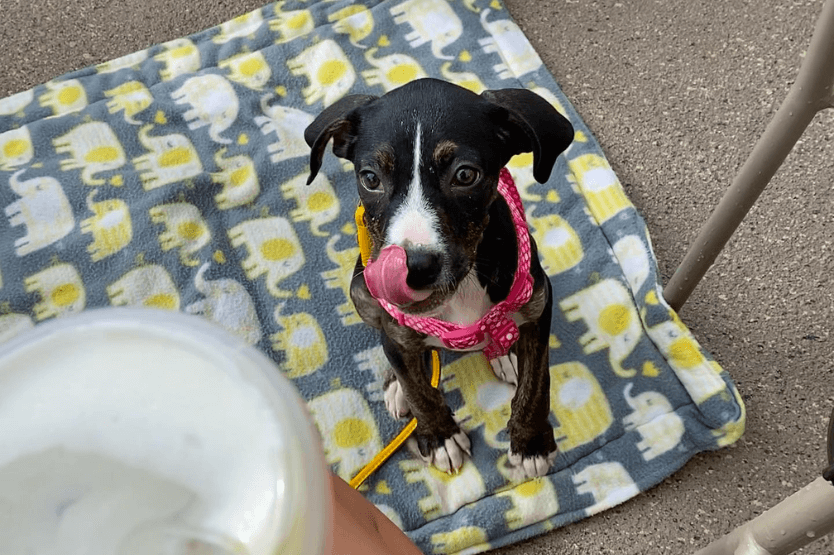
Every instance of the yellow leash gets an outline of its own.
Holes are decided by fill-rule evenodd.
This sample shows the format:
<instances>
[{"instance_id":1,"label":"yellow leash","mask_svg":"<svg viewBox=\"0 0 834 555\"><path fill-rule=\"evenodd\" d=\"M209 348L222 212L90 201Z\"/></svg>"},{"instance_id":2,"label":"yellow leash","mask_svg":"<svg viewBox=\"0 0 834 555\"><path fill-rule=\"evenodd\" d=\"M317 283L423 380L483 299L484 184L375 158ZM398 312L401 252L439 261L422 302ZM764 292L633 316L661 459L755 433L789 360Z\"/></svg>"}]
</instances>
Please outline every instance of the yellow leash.
<instances>
[{"instance_id":1,"label":"yellow leash","mask_svg":"<svg viewBox=\"0 0 834 555\"><path fill-rule=\"evenodd\" d=\"M413 432L417 425L417 418L412 418L399 434L394 438L369 462L359 472L349 483L352 488L358 489L365 480L375 471L402 445ZM364 207L360 202L355 213L355 221L357 228L357 238L360 250L360 255L363 266L367 265L371 253L372 243L364 223ZM439 353L436 349L432 349L432 367L431 386L437 388L439 384L441 370Z\"/></svg>"}]
</instances>

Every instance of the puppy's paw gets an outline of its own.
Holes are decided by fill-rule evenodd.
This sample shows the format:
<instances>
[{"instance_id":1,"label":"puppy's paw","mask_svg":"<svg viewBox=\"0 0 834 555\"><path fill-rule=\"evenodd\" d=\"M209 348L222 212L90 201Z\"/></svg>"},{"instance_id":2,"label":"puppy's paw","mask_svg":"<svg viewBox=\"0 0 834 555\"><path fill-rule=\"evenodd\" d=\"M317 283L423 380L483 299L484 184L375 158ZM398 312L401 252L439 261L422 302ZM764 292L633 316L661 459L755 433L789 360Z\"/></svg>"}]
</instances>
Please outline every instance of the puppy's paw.
<instances>
[{"instance_id":1,"label":"puppy's paw","mask_svg":"<svg viewBox=\"0 0 834 555\"><path fill-rule=\"evenodd\" d=\"M545 476L554 462L558 454L558 450L553 435L553 429L549 428L540 433L529 436L525 441L515 441L511 438L511 445L508 451L508 461L511 466L517 469L519 473L524 479Z\"/></svg>"},{"instance_id":2,"label":"puppy's paw","mask_svg":"<svg viewBox=\"0 0 834 555\"><path fill-rule=\"evenodd\" d=\"M410 414L410 409L407 403L403 389L398 380L394 379L386 388L384 394L384 399L387 410L394 418L398 419L406 417Z\"/></svg>"},{"instance_id":3,"label":"puppy's paw","mask_svg":"<svg viewBox=\"0 0 834 555\"><path fill-rule=\"evenodd\" d=\"M422 460L440 470L449 474L457 473L463 465L467 456L471 457L471 445L467 435L463 431L459 431L450 437L445 439L435 436L416 434L417 452Z\"/></svg>"},{"instance_id":4,"label":"puppy's paw","mask_svg":"<svg viewBox=\"0 0 834 555\"><path fill-rule=\"evenodd\" d=\"M510 465L517 469L523 478L525 480L546 475L558 455L558 449L546 455L524 456L514 452L510 449L508 452L508 461Z\"/></svg>"},{"instance_id":5,"label":"puppy's paw","mask_svg":"<svg viewBox=\"0 0 834 555\"><path fill-rule=\"evenodd\" d=\"M514 352L507 355L498 357L490 361L494 374L501 380L517 387L518 383L518 359Z\"/></svg>"}]
</instances>

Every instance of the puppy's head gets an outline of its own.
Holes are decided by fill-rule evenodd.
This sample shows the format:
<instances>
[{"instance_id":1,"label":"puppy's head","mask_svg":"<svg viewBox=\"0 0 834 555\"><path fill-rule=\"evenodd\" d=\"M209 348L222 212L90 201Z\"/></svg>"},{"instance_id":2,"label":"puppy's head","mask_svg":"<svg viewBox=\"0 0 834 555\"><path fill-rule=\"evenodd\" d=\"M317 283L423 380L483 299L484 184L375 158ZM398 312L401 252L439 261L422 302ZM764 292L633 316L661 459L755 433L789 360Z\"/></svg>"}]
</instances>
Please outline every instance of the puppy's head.
<instances>
[{"instance_id":1,"label":"puppy's head","mask_svg":"<svg viewBox=\"0 0 834 555\"><path fill-rule=\"evenodd\" d=\"M365 208L366 225L373 242L372 260L387 246L399 246L406 252L407 286L415 290L433 292L416 306L403 306L403 310L420 311L443 302L474 267L476 251L489 220L489 207L496 200L499 171L516 153L533 152L535 178L543 183L548 179L557 156L573 141L573 127L546 100L525 89L490 90L478 95L451 83L422 78L379 97L360 95L346 97L323 111L305 131L305 139L311 148L311 182L320 168L326 145L333 139L333 153L354 163L360 199Z\"/></svg>"}]
</instances>

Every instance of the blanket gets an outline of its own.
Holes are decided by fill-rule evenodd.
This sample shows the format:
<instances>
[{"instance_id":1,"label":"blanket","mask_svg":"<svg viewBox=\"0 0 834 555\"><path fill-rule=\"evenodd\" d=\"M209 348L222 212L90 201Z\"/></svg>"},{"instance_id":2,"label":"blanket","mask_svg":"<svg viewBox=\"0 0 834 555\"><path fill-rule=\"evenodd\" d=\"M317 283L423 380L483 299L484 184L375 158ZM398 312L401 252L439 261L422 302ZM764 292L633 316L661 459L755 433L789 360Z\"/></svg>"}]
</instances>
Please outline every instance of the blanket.
<instances>
[{"instance_id":1,"label":"blanket","mask_svg":"<svg viewBox=\"0 0 834 555\"><path fill-rule=\"evenodd\" d=\"M358 252L353 214L357 201L353 168L328 153L320 176L308 187L309 152L301 133L319 111L349 93L381 94L423 75L441 78L474 90L526 87L541 95L573 122L577 136L544 185L534 182L529 154L509 162L555 296L551 336L551 417L560 453L548 476L523 482L507 462L510 386L496 380L482 354L444 357L441 389L472 442L472 457L454 477L425 466L402 448L363 484L362 492L428 553L474 553L519 541L605 510L659 483L699 452L727 446L742 435L745 419L744 406L731 380L664 301L648 232L600 147L499 0L289 0L277 2L207 30L63 76L0 101L0 343L44 321L103 306L144 306L185 312L213 321L270 356L306 399L334 473L349 481L403 426L385 411L381 379L386 365L377 333L362 323L348 297L348 283Z\"/></svg>"}]
</instances>

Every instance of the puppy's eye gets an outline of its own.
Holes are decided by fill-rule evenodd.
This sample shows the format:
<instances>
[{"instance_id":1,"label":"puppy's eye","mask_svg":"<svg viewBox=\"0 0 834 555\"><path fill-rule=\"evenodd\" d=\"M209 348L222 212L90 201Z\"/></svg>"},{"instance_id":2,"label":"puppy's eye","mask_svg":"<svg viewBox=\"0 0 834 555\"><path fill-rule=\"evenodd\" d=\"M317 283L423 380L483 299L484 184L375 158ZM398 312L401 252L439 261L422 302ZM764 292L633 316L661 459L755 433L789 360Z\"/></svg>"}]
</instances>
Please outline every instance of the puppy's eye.
<instances>
[{"instance_id":1,"label":"puppy's eye","mask_svg":"<svg viewBox=\"0 0 834 555\"><path fill-rule=\"evenodd\" d=\"M468 186L477 182L480 176L479 171L469 166L465 166L458 169L455 174L455 179L456 185L463 186Z\"/></svg>"},{"instance_id":2,"label":"puppy's eye","mask_svg":"<svg viewBox=\"0 0 834 555\"><path fill-rule=\"evenodd\" d=\"M380 181L378 177L374 172L365 170L359 173L360 180L363 186L367 189L371 191L375 191L379 189L381 185Z\"/></svg>"}]
</instances>

